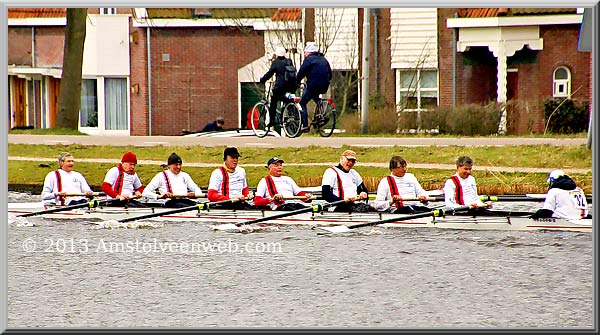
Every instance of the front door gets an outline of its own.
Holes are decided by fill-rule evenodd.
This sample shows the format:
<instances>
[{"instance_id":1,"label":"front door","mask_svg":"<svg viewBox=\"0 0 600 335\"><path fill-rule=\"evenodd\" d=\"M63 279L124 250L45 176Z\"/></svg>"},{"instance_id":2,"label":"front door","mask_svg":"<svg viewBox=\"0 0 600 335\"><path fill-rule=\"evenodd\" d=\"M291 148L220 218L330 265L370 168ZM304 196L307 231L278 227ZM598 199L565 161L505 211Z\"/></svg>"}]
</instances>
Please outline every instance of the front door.
<instances>
[{"instance_id":1,"label":"front door","mask_svg":"<svg viewBox=\"0 0 600 335\"><path fill-rule=\"evenodd\" d=\"M60 85L60 80L52 77L48 77L48 123L48 128L54 128L57 114L59 109Z\"/></svg>"},{"instance_id":2,"label":"front door","mask_svg":"<svg viewBox=\"0 0 600 335\"><path fill-rule=\"evenodd\" d=\"M20 78L16 76L12 76L12 84L11 86L13 90L12 94L13 94L12 104L13 108L12 123L11 127L22 127L27 126L26 109L26 79Z\"/></svg>"},{"instance_id":3,"label":"front door","mask_svg":"<svg viewBox=\"0 0 600 335\"><path fill-rule=\"evenodd\" d=\"M509 101L513 99L516 100L518 99L518 72L514 71L516 72L507 72L507 101Z\"/></svg>"}]
</instances>

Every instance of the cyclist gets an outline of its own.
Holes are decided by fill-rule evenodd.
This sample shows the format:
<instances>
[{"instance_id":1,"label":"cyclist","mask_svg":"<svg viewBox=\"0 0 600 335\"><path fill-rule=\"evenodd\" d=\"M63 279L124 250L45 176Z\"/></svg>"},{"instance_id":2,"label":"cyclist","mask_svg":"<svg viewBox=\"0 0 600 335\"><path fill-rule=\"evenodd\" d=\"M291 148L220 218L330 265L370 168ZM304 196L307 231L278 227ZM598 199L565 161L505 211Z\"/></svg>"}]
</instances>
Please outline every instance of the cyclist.
<instances>
[{"instance_id":1,"label":"cyclist","mask_svg":"<svg viewBox=\"0 0 600 335\"><path fill-rule=\"evenodd\" d=\"M306 132L309 130L308 123L307 103L312 99L317 104L319 100L319 95L327 92L332 78L332 71L329 63L322 53L318 51L317 45L313 42L307 42L304 52L305 58L299 70L298 69L297 80L299 84L304 77L307 77L305 88L299 103L302 109L302 123L303 127L302 132Z\"/></svg>"},{"instance_id":2,"label":"cyclist","mask_svg":"<svg viewBox=\"0 0 600 335\"><path fill-rule=\"evenodd\" d=\"M286 93L293 93L297 90L297 85L294 81L294 84L286 83L284 76L287 66L292 64L291 60L285 57L286 51L284 47L277 47L275 53L275 57L271 64L270 70L260 78L260 82L264 83L268 80L275 74L276 76L275 82L272 89L271 99L269 109L269 123L265 126L270 127L275 124L275 115L278 102L281 101L285 104L292 101L286 97Z\"/></svg>"}]
</instances>

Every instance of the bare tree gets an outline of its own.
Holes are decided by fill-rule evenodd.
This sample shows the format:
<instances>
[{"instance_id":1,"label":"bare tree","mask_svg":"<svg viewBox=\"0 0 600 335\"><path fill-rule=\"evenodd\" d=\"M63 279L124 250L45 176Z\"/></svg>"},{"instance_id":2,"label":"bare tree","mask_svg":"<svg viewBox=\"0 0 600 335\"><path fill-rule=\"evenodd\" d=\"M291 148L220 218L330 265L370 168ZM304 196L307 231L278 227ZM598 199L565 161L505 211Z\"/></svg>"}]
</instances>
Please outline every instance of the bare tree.
<instances>
[{"instance_id":1,"label":"bare tree","mask_svg":"<svg viewBox=\"0 0 600 335\"><path fill-rule=\"evenodd\" d=\"M87 8L67 8L67 21L65 31L65 41L63 59L63 68L60 87L59 109L55 126L58 128L78 129L79 114L81 103L82 70L83 58L83 53L86 31Z\"/></svg>"},{"instance_id":2,"label":"bare tree","mask_svg":"<svg viewBox=\"0 0 600 335\"><path fill-rule=\"evenodd\" d=\"M345 54L343 60L343 69L337 70L334 73L334 77L331 84L331 95L335 98L336 102L338 114L340 116L349 111L349 107L353 105L351 101L353 95L358 93L358 84L360 79L358 75L357 62L358 58L359 58L358 45L354 39L346 39ZM356 99L355 103L359 103Z\"/></svg>"},{"instance_id":3,"label":"bare tree","mask_svg":"<svg viewBox=\"0 0 600 335\"><path fill-rule=\"evenodd\" d=\"M315 10L315 41L319 47L319 51L326 55L329 49L335 42L342 26L342 22L341 17L343 16L345 9L341 7L341 13L339 8L320 8Z\"/></svg>"}]
</instances>

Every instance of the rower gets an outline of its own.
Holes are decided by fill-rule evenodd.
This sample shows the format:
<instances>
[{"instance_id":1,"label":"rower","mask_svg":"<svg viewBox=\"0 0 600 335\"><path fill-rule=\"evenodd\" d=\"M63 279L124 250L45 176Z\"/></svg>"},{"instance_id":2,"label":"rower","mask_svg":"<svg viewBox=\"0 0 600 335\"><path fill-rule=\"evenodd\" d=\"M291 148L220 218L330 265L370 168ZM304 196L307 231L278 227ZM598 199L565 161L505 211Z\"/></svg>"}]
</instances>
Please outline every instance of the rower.
<instances>
[{"instance_id":1,"label":"rower","mask_svg":"<svg viewBox=\"0 0 600 335\"><path fill-rule=\"evenodd\" d=\"M269 159L266 166L269 171L269 175L261 179L258 184L254 200L254 205L258 207L263 206L267 206L273 210L279 210L288 211L302 209L308 206L306 202L310 200L312 194L302 191L291 177L287 176L283 176L283 166L284 160L278 157L274 157ZM289 197L292 196L305 196L305 199L301 201L292 199L290 200L284 200L284 197Z\"/></svg>"},{"instance_id":2,"label":"rower","mask_svg":"<svg viewBox=\"0 0 600 335\"><path fill-rule=\"evenodd\" d=\"M407 163L405 159L399 156L393 156L389 163L390 175L380 180L377 191L376 198L370 205L378 211L388 211L392 213L412 214L431 211L430 208L421 205L420 201L422 202L427 199L427 194L413 174L407 172ZM402 201L407 198L418 198L418 201Z\"/></svg>"},{"instance_id":3,"label":"rower","mask_svg":"<svg viewBox=\"0 0 600 335\"><path fill-rule=\"evenodd\" d=\"M192 206L198 203L190 199L203 196L203 192L192 179L188 173L181 171L182 165L182 159L174 152L167 158L168 170L157 173L148 185L143 189L142 196L152 200L163 199L167 199L163 206L171 208L178 208ZM184 195L188 198L175 198L179 195ZM158 190L159 194L154 193Z\"/></svg>"},{"instance_id":4,"label":"rower","mask_svg":"<svg viewBox=\"0 0 600 335\"><path fill-rule=\"evenodd\" d=\"M343 199L347 202L334 207L334 211L339 212L368 212L374 209L366 203L360 200L368 200L367 189L359 173L353 169L357 161L356 152L349 150L345 150L342 154L339 164L326 169L322 178L322 197L329 202L335 202Z\"/></svg>"},{"instance_id":5,"label":"rower","mask_svg":"<svg viewBox=\"0 0 600 335\"><path fill-rule=\"evenodd\" d=\"M87 202L86 197L91 198L94 194L84 176L74 170L74 156L68 152L64 152L59 155L58 160L59 169L48 173L45 178L42 193L42 200L45 206L58 205L73 205ZM85 194L85 196L73 196L66 200L66 194Z\"/></svg>"},{"instance_id":6,"label":"rower","mask_svg":"<svg viewBox=\"0 0 600 335\"><path fill-rule=\"evenodd\" d=\"M588 218L588 213L586 196L581 188L577 187L572 178L565 174L564 170L554 170L549 173L546 181L549 187L543 206L530 217L534 219L547 218L578 219Z\"/></svg>"},{"instance_id":7,"label":"rower","mask_svg":"<svg viewBox=\"0 0 600 335\"><path fill-rule=\"evenodd\" d=\"M240 155L236 147L227 147L224 151L224 165L214 170L211 174L209 181L207 196L209 201L214 202L222 201L237 198L239 201L222 205L221 208L242 209L247 209L254 208L249 204L244 201L253 199L253 196L249 191L246 176L246 170L238 165Z\"/></svg>"},{"instance_id":8,"label":"rower","mask_svg":"<svg viewBox=\"0 0 600 335\"><path fill-rule=\"evenodd\" d=\"M112 168L108 171L102 184L102 190L107 195L107 199L119 198L119 201L111 202L109 206L147 207L133 198L141 197L144 188L135 170L137 163L137 156L132 152L127 152L122 156L121 163Z\"/></svg>"},{"instance_id":9,"label":"rower","mask_svg":"<svg viewBox=\"0 0 600 335\"><path fill-rule=\"evenodd\" d=\"M486 209L491 207L491 202L489 201L484 203L480 200L475 179L471 174L473 166L473 160L467 156L461 156L456 160L457 171L453 176L446 181L443 189L444 191L445 203L446 207L454 208L464 206L472 206L474 209L469 211L469 215L495 215Z\"/></svg>"}]
</instances>

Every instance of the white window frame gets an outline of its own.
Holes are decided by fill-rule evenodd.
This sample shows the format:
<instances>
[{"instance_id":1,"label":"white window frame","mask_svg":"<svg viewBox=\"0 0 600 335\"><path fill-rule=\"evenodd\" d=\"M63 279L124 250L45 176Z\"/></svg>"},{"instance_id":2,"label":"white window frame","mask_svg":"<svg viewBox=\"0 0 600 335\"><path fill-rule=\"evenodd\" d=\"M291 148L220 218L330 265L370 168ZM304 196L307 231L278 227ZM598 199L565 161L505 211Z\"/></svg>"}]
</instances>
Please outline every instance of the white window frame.
<instances>
[{"instance_id":1,"label":"white window frame","mask_svg":"<svg viewBox=\"0 0 600 335\"><path fill-rule=\"evenodd\" d=\"M565 66L558 66L553 72L553 98L566 98L570 97L571 93L571 71ZM556 77L557 71L562 69L566 70L567 78L565 79L557 79Z\"/></svg>"},{"instance_id":2,"label":"white window frame","mask_svg":"<svg viewBox=\"0 0 600 335\"><path fill-rule=\"evenodd\" d=\"M396 106L397 112L415 112L428 111L428 108L422 108L421 103L421 99L422 93L427 92L435 92L436 102L436 106L439 106L439 73L437 69L429 68L425 69L403 68L398 68L396 71ZM402 82L401 73L410 71L415 72L416 70L417 76L417 81L416 90L412 87L406 88L402 87ZM421 88L421 72L435 72L436 76L436 88ZM414 93L413 97L416 96L417 100L417 104L416 108L409 109L411 108L401 109L404 104L402 100L402 93L411 93L414 89Z\"/></svg>"},{"instance_id":3,"label":"white window frame","mask_svg":"<svg viewBox=\"0 0 600 335\"><path fill-rule=\"evenodd\" d=\"M130 81L129 77L113 76L85 77L83 78L85 79L97 80L97 97L98 119L98 127L82 127L79 121L79 130L84 133L91 135L105 135L128 136L130 135L131 127L131 90L129 89L125 91L127 102L126 104L127 108L127 116L126 129L122 129L116 130L106 129L106 95L105 82L107 78L126 79L126 87L131 87ZM79 120L82 119L79 115Z\"/></svg>"}]
</instances>

